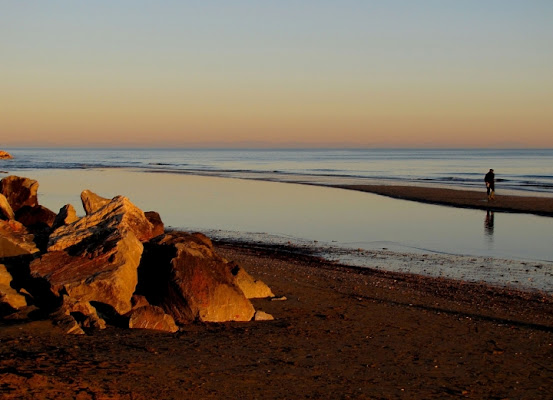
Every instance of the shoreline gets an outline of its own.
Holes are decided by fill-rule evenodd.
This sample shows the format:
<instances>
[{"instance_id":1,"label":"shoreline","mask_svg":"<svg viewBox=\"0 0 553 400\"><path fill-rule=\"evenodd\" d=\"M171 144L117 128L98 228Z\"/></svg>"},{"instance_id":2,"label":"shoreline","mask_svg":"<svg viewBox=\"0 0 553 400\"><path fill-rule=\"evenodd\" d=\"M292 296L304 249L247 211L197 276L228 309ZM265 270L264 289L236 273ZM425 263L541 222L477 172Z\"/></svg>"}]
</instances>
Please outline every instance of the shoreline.
<instances>
[{"instance_id":1,"label":"shoreline","mask_svg":"<svg viewBox=\"0 0 553 400\"><path fill-rule=\"evenodd\" d=\"M461 208L476 209L497 212L524 213L542 216L553 217L553 198L528 196L502 195L496 191L496 196L495 200L487 201L485 190L478 191L448 188L429 187L400 185L332 185L332 187L371 193L398 199L421 202L422 203L441 205Z\"/></svg>"},{"instance_id":2,"label":"shoreline","mask_svg":"<svg viewBox=\"0 0 553 400\"><path fill-rule=\"evenodd\" d=\"M352 274L367 275L405 282L419 282L421 290L434 291L430 287L435 288L439 286L450 287L466 287L470 286L487 293L494 293L501 296L512 296L526 300L536 300L541 301L548 297L553 305L553 288L551 291L513 286L509 286L483 281L470 281L443 276L433 276L412 272L353 265L327 259L317 254L318 252L305 247L298 247L291 245L256 243L245 240L214 239L213 244L220 249L227 249L232 252L245 253L257 256L270 257L290 262L297 262L315 265L319 268L329 270L337 270ZM476 257L444 255L439 255L440 259L436 262L441 264L448 262L452 264L457 264L460 258L469 258L474 260ZM382 259L397 263L397 260L389 260L395 255L404 256L409 255L392 251L376 250L373 254L382 253ZM499 260L500 264L511 260ZM426 258L427 254L420 254Z\"/></svg>"},{"instance_id":3,"label":"shoreline","mask_svg":"<svg viewBox=\"0 0 553 400\"><path fill-rule=\"evenodd\" d=\"M537 191L536 195L518 194L501 194L501 189L497 190L495 200L488 202L485 187L481 190L466 189L452 185L451 187L394 183L372 183L376 180L369 178L359 178L343 176L327 176L292 174L276 176L267 173L265 177L260 177L258 173L250 172L229 173L202 171L165 171L156 170L147 172L160 173L173 173L189 175L234 179L255 180L265 182L286 183L351 190L375 194L392 198L430 204L470 209L476 209L496 212L519 213L531 214L540 216L553 217L553 197ZM512 190L506 190L507 193L512 193Z\"/></svg>"},{"instance_id":4,"label":"shoreline","mask_svg":"<svg viewBox=\"0 0 553 400\"><path fill-rule=\"evenodd\" d=\"M553 269L553 262L518 259L510 259L425 252L418 253L384 249L376 250L369 250L341 249L318 244L271 242L238 238L224 238L210 236L215 244L221 247L229 247L247 252L256 252L260 254L271 254L280 259L298 260L311 263L315 262L322 266L346 270L361 274L380 274L402 280L426 280L430 282L448 282L454 285L478 285L493 291L518 292L531 296L553 297L553 288L550 283Z\"/></svg>"},{"instance_id":5,"label":"shoreline","mask_svg":"<svg viewBox=\"0 0 553 400\"><path fill-rule=\"evenodd\" d=\"M248 173L242 172L206 171L166 170L137 169L133 167L99 167L94 169L100 170L109 169L118 169L139 172L166 174L174 174L231 179L252 180L264 182L284 183L351 190L374 194L402 200L413 201L421 203L497 212L520 213L549 217L553 217L553 197L539 192L540 195L512 194L501 194L501 188L497 191L495 200L488 202L484 186L481 190L465 189L454 185L450 187L426 185L415 185L396 183L373 183L375 179L334 176L302 175L289 174L287 178L283 176L276 177L267 172L264 177L260 177L258 173L252 172ZM0 171L3 174L9 175L15 173L8 171ZM16 174L24 171L18 170Z\"/></svg>"}]
</instances>

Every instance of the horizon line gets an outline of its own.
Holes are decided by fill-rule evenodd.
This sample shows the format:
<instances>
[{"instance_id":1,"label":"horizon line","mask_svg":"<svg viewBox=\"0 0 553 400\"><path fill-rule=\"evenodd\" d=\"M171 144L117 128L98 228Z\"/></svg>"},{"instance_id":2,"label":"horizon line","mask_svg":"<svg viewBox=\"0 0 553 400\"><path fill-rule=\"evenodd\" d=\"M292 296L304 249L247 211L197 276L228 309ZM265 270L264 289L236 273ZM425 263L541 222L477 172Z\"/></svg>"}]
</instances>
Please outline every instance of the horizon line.
<instances>
[{"instance_id":1,"label":"horizon line","mask_svg":"<svg viewBox=\"0 0 553 400\"><path fill-rule=\"evenodd\" d=\"M31 146L23 145L7 146L3 148L10 150L29 149L85 149L120 150L125 149L148 150L553 150L553 147L512 146L382 146L354 145L332 146L310 146L306 145L298 146L253 146L249 145L239 146L227 146L223 145L203 146L186 145L180 146L171 145L161 146L133 145L128 144L116 145L85 145L81 146L69 145L57 145L50 144L46 145L35 145Z\"/></svg>"}]
</instances>

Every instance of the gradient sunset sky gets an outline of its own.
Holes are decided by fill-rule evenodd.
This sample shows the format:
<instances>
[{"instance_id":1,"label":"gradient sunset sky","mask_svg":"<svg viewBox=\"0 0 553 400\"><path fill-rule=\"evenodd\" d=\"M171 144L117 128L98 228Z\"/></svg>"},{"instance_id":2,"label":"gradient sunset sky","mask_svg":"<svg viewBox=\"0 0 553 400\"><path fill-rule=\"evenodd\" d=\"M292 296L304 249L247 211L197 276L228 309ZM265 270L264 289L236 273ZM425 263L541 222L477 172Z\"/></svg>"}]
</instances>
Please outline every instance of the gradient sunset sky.
<instances>
[{"instance_id":1,"label":"gradient sunset sky","mask_svg":"<svg viewBox=\"0 0 553 400\"><path fill-rule=\"evenodd\" d=\"M7 1L0 0L0 147L34 146L277 147L553 147L553 0L474 0L290 1Z\"/></svg>"}]
</instances>

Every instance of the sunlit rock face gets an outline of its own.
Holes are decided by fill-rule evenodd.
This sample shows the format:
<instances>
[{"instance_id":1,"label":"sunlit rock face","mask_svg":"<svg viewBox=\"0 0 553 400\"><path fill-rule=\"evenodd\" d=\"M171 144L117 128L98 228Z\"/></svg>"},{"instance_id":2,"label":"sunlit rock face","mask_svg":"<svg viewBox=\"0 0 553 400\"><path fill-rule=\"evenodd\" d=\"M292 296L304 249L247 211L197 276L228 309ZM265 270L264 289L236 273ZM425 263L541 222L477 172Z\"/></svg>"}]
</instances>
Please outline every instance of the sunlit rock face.
<instances>
[{"instance_id":1,"label":"sunlit rock face","mask_svg":"<svg viewBox=\"0 0 553 400\"><path fill-rule=\"evenodd\" d=\"M81 199L83 207L87 216L97 211L104 206L110 202L111 200L100 196L96 194L89 190L84 190L81 194Z\"/></svg>"},{"instance_id":2,"label":"sunlit rock face","mask_svg":"<svg viewBox=\"0 0 553 400\"><path fill-rule=\"evenodd\" d=\"M0 315L8 314L15 311L27 306L27 302L24 296L16 291L11 285L13 280L12 275L8 271L5 265L0 264Z\"/></svg>"},{"instance_id":3,"label":"sunlit rock face","mask_svg":"<svg viewBox=\"0 0 553 400\"><path fill-rule=\"evenodd\" d=\"M0 219L5 220L11 220L15 219L15 214L8 201L6 197L2 194L0 194Z\"/></svg>"},{"instance_id":4,"label":"sunlit rock face","mask_svg":"<svg viewBox=\"0 0 553 400\"><path fill-rule=\"evenodd\" d=\"M153 237L153 226L146 218L143 211L130 202L125 196L117 196L104 206L95 212L77 220L69 225L62 226L57 229L51 234L48 246L48 251L64 250L72 246L78 245L82 241L94 241L96 237L105 231L112 232L118 230L131 232L141 241L147 241Z\"/></svg>"},{"instance_id":5,"label":"sunlit rock face","mask_svg":"<svg viewBox=\"0 0 553 400\"><path fill-rule=\"evenodd\" d=\"M242 321L251 321L255 311L251 303L234 283L234 278L226 261L215 253L212 248L201 238L185 233L172 233L155 238L146 246L145 253L139 271L140 283L137 291L147 297L151 304L159 305L180 324L186 323L196 320L207 322Z\"/></svg>"},{"instance_id":6,"label":"sunlit rock face","mask_svg":"<svg viewBox=\"0 0 553 400\"><path fill-rule=\"evenodd\" d=\"M71 204L67 204L60 209L53 223L52 228L54 230L62 226L68 225L74 222L79 219L76 213L75 209Z\"/></svg>"},{"instance_id":7,"label":"sunlit rock face","mask_svg":"<svg viewBox=\"0 0 553 400\"><path fill-rule=\"evenodd\" d=\"M173 318L164 312L162 308L157 306L146 305L132 310L129 314L129 327L135 329L144 329L155 330L173 333L179 330Z\"/></svg>"},{"instance_id":8,"label":"sunlit rock face","mask_svg":"<svg viewBox=\"0 0 553 400\"><path fill-rule=\"evenodd\" d=\"M241 267L238 265L230 263L230 270L234 278L235 284L241 289L244 294L248 299L274 297L274 295L270 288L263 282L255 279Z\"/></svg>"},{"instance_id":9,"label":"sunlit rock face","mask_svg":"<svg viewBox=\"0 0 553 400\"><path fill-rule=\"evenodd\" d=\"M0 258L16 257L17 256L34 254L40 252L34 241L34 235L30 234L26 227L19 222L13 220L7 221L0 220Z\"/></svg>"},{"instance_id":10,"label":"sunlit rock face","mask_svg":"<svg viewBox=\"0 0 553 400\"><path fill-rule=\"evenodd\" d=\"M143 245L131 231L124 232L115 230L106 236L95 237L87 241L83 240L65 250L58 250L50 251L30 264L31 277L45 280L53 295L58 296L66 295L71 299L79 301L98 302L112 307L115 312L121 315L131 310L131 299L137 284L137 270L143 250Z\"/></svg>"}]
</instances>

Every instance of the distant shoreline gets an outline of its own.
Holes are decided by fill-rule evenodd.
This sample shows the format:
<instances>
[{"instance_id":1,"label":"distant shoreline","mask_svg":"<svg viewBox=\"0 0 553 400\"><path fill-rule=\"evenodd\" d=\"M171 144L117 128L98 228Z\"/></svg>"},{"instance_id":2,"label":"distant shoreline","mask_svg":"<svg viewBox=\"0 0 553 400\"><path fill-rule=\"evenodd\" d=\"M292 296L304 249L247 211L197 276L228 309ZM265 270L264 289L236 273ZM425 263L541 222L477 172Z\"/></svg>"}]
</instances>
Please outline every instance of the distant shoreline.
<instances>
[{"instance_id":1,"label":"distant shoreline","mask_svg":"<svg viewBox=\"0 0 553 400\"><path fill-rule=\"evenodd\" d=\"M479 191L457 189L399 185L332 185L332 187L365 192L381 195L394 198L432 204L491 211L496 212L526 213L544 216L553 217L553 198L528 196L501 195L496 193L496 198L492 201L487 201L485 190Z\"/></svg>"},{"instance_id":2,"label":"distant shoreline","mask_svg":"<svg viewBox=\"0 0 553 400\"><path fill-rule=\"evenodd\" d=\"M477 209L487 211L530 214L549 217L553 217L553 197L539 192L532 195L524 195L509 189L503 191L499 187L494 201L487 201L485 188L482 184L482 190L466 189L454 186L449 187L400 183L379 183L383 180L367 178L342 176L309 175L291 173L287 174L276 174L254 171L204 171L196 170L152 169L118 166L95 166L87 169L124 169L141 172L169 174L178 174L229 179L238 179L280 183L289 183L351 190L375 194L393 198L431 204L470 209ZM10 175L15 173L21 175L21 170L14 172L0 170L0 174Z\"/></svg>"},{"instance_id":3,"label":"distant shoreline","mask_svg":"<svg viewBox=\"0 0 553 400\"><path fill-rule=\"evenodd\" d=\"M485 187L480 191L468 189L400 184L352 184L327 182L323 183L317 182L318 179L328 178L329 177L300 175L286 179L273 179L247 176L243 174L238 176L230 176L223 174L219 171L213 172L185 171L179 172L192 175L264 181L270 182L304 184L309 185L359 191L400 199L424 203L497 212L522 213L542 216L553 217L553 197L545 196L533 196L506 194L501 194L501 190L496 191L495 201L487 201ZM337 181L358 181L362 178L336 177ZM177 171L149 171L159 173L174 173Z\"/></svg>"},{"instance_id":4,"label":"distant shoreline","mask_svg":"<svg viewBox=\"0 0 553 400\"><path fill-rule=\"evenodd\" d=\"M424 187L438 187L465 190L481 191L483 186L483 175L492 166L497 172L498 194L553 198L553 171L550 164L553 159L553 149L357 149L245 149L145 149L119 148L100 149L80 148L74 149L37 148L12 150L16 159L0 167L17 170L62 168L67 169L116 168L128 168L136 170L251 179L269 181L303 183L324 186L349 185L412 185Z\"/></svg>"}]
</instances>

